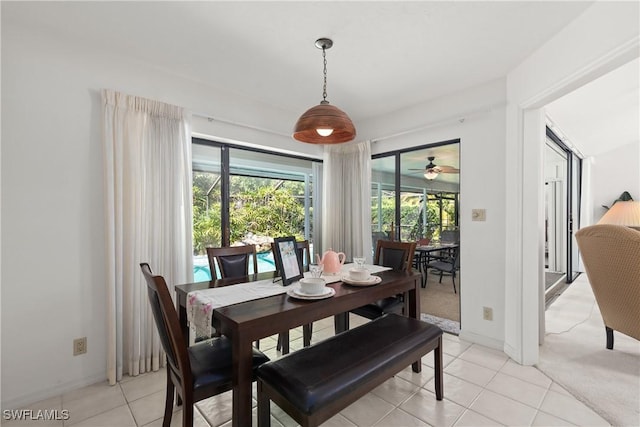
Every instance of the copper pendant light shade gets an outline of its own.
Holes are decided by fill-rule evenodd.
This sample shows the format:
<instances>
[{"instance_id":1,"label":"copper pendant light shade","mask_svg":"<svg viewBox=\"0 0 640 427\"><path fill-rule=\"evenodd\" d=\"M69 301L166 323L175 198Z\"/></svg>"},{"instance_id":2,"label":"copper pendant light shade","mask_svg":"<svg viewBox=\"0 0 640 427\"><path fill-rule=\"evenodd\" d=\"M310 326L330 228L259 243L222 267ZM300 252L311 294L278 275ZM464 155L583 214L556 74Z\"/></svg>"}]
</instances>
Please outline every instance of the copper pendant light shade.
<instances>
[{"instance_id":1,"label":"copper pendant light shade","mask_svg":"<svg viewBox=\"0 0 640 427\"><path fill-rule=\"evenodd\" d=\"M353 140L356 134L355 127L347 114L338 108L324 101L318 105L311 108L304 113L298 120L295 126L293 137L299 141L318 144L330 144L347 142ZM323 136L318 133L317 129L332 129L331 135Z\"/></svg>"},{"instance_id":2,"label":"copper pendant light shade","mask_svg":"<svg viewBox=\"0 0 640 427\"><path fill-rule=\"evenodd\" d=\"M326 50L334 44L330 39L322 38L316 41L316 47L323 49L324 72L323 100L317 105L307 110L298 120L295 126L293 137L297 140L303 142L317 144L333 144L347 142L353 140L356 134L355 128L351 120L345 112L334 106L330 105L326 98L327 97L326 90Z\"/></svg>"}]
</instances>

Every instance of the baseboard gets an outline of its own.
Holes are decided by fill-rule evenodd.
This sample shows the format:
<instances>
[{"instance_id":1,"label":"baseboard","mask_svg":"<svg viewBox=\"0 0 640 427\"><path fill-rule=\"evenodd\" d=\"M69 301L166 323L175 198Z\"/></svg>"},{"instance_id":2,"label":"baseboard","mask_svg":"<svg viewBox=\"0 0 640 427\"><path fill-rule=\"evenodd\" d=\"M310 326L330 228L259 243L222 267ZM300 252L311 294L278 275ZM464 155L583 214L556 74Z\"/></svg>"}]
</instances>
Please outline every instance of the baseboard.
<instances>
[{"instance_id":1,"label":"baseboard","mask_svg":"<svg viewBox=\"0 0 640 427\"><path fill-rule=\"evenodd\" d=\"M465 331L464 327L462 327L459 336L460 339L485 346L491 348L502 351L504 351L504 341L498 340L481 335L471 332Z\"/></svg>"},{"instance_id":2,"label":"baseboard","mask_svg":"<svg viewBox=\"0 0 640 427\"><path fill-rule=\"evenodd\" d=\"M58 384L48 388L7 400L2 400L2 409L17 409L26 408L31 404L47 399L58 396L71 391L101 382L107 381L106 371L102 373L83 378L79 380Z\"/></svg>"}]
</instances>

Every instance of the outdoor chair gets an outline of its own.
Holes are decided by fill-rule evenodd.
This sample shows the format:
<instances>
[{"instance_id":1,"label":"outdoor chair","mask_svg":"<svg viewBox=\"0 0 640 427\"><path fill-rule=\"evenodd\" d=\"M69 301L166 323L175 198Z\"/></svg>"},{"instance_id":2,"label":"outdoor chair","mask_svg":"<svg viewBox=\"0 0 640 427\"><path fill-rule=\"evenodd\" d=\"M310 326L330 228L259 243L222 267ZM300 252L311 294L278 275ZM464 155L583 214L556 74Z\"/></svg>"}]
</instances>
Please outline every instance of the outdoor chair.
<instances>
[{"instance_id":1,"label":"outdoor chair","mask_svg":"<svg viewBox=\"0 0 640 427\"><path fill-rule=\"evenodd\" d=\"M442 283L442 278L444 273L450 274L452 278L454 293L457 293L456 288L455 279L460 266L459 255L459 248L458 247L450 249L450 256L444 257L441 259L435 260L427 263L426 266L427 276L429 269L435 270L439 272L439 283Z\"/></svg>"}]
</instances>

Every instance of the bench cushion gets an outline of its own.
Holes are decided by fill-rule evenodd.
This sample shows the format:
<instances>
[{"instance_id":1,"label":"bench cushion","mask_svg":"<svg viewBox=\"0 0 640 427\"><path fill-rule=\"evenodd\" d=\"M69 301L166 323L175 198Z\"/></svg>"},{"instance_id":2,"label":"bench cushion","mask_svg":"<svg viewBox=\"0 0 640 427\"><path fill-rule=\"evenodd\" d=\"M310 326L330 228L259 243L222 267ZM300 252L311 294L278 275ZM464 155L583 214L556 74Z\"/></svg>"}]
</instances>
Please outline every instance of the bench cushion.
<instances>
[{"instance_id":1,"label":"bench cushion","mask_svg":"<svg viewBox=\"0 0 640 427\"><path fill-rule=\"evenodd\" d=\"M301 412L311 414L320 408L347 395L376 376L378 372L402 360L405 353L417 350L441 336L443 331L436 326L415 319L393 314L388 314L377 319L276 360L262 365L257 369L257 376L266 382ZM326 360L331 363L322 363Z\"/></svg>"}]
</instances>

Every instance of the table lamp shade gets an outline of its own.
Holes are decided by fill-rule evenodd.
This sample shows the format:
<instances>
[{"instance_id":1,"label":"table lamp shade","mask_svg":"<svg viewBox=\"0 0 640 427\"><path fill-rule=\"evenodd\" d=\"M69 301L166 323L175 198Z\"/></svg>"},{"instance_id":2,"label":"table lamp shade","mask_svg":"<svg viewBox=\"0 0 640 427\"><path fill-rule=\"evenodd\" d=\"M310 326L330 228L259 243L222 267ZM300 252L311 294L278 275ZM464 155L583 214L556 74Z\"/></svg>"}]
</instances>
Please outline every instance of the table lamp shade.
<instances>
[{"instance_id":1,"label":"table lamp shade","mask_svg":"<svg viewBox=\"0 0 640 427\"><path fill-rule=\"evenodd\" d=\"M640 201L635 201L631 200L629 201L617 201L605 214L598 222L598 224L610 224L628 226L636 229L640 229Z\"/></svg>"}]
</instances>

